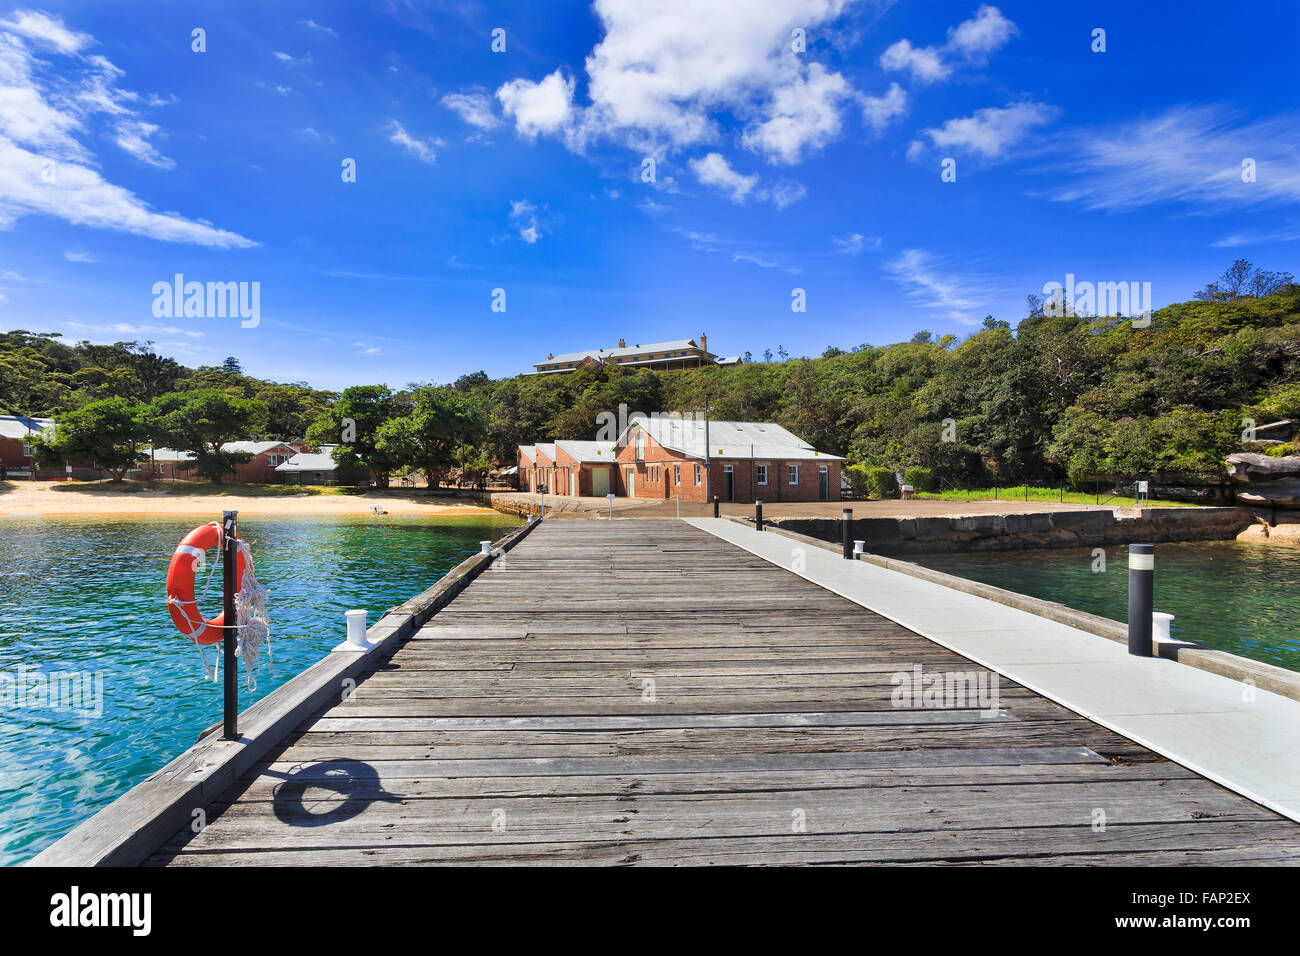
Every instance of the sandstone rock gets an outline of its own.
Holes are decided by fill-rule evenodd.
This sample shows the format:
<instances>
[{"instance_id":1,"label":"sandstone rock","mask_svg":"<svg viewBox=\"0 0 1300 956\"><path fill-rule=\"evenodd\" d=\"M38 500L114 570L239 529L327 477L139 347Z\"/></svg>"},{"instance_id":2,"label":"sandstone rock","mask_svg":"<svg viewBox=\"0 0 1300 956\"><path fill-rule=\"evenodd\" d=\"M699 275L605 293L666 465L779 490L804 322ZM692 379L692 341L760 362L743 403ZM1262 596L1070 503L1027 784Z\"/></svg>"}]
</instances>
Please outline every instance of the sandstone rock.
<instances>
[{"instance_id":1,"label":"sandstone rock","mask_svg":"<svg viewBox=\"0 0 1300 956\"><path fill-rule=\"evenodd\" d=\"M1277 458L1255 453L1239 452L1227 456L1226 461L1230 476L1234 482L1245 483L1296 476L1300 476L1300 455L1288 456Z\"/></svg>"},{"instance_id":2,"label":"sandstone rock","mask_svg":"<svg viewBox=\"0 0 1300 956\"><path fill-rule=\"evenodd\" d=\"M1275 481L1256 482L1237 490L1236 498L1239 504L1272 506L1291 509L1300 508L1300 479L1284 479Z\"/></svg>"}]
</instances>

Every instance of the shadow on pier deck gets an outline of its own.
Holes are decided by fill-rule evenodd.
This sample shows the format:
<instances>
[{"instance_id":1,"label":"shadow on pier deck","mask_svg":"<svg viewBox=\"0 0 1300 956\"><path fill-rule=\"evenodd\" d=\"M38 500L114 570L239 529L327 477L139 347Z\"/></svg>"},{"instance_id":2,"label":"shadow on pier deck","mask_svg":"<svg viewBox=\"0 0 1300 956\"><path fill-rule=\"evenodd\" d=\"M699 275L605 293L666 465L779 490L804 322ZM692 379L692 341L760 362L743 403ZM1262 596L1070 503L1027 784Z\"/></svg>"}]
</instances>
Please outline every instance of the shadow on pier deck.
<instances>
[{"instance_id":1,"label":"shadow on pier deck","mask_svg":"<svg viewBox=\"0 0 1300 956\"><path fill-rule=\"evenodd\" d=\"M962 707L897 707L897 672L990 674L977 665L863 608L693 527L670 520L627 520L615 522L545 522L506 556L504 569L486 571L382 665L362 676L352 698L319 712L210 808L206 829L178 834L149 862L174 865L515 863L668 864L892 863L1231 864L1300 862L1299 826L1003 678L998 684L1000 709L990 717L974 699Z\"/></svg>"}]
</instances>

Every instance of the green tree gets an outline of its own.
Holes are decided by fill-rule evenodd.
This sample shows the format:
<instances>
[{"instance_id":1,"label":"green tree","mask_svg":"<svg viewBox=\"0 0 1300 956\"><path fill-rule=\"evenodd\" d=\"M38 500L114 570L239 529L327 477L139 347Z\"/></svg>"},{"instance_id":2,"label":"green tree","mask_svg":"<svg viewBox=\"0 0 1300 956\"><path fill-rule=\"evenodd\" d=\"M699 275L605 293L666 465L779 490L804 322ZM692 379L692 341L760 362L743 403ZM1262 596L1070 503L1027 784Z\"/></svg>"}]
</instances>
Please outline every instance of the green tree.
<instances>
[{"instance_id":1,"label":"green tree","mask_svg":"<svg viewBox=\"0 0 1300 956\"><path fill-rule=\"evenodd\" d=\"M264 430L268 413L265 404L254 400L239 398L214 389L167 393L154 400L144 411L144 423L149 436L155 443L195 454L194 468L203 476L218 484L239 464L251 460L249 453L224 451L224 446L230 442L250 437Z\"/></svg>"},{"instance_id":2,"label":"green tree","mask_svg":"<svg viewBox=\"0 0 1300 956\"><path fill-rule=\"evenodd\" d=\"M92 461L111 473L113 481L121 481L125 473L143 458L140 449L147 437L142 405L116 397L96 401L60 417L52 438L38 437L33 442L40 460L49 464L67 461Z\"/></svg>"},{"instance_id":3,"label":"green tree","mask_svg":"<svg viewBox=\"0 0 1300 956\"><path fill-rule=\"evenodd\" d=\"M473 458L472 447L483 438L488 418L481 402L452 388L427 388L420 391L414 407L409 415L389 420L380 426L376 435L376 449L386 455L398 466L420 471L424 474L431 489L436 487L452 468L462 467Z\"/></svg>"},{"instance_id":4,"label":"green tree","mask_svg":"<svg viewBox=\"0 0 1300 956\"><path fill-rule=\"evenodd\" d=\"M387 385L355 386L344 389L337 400L308 428L307 439L317 444L335 444L332 456L341 465L371 473L378 487L388 488L391 473L401 462L377 444L379 430L384 424L409 413L409 407L399 403Z\"/></svg>"}]
</instances>

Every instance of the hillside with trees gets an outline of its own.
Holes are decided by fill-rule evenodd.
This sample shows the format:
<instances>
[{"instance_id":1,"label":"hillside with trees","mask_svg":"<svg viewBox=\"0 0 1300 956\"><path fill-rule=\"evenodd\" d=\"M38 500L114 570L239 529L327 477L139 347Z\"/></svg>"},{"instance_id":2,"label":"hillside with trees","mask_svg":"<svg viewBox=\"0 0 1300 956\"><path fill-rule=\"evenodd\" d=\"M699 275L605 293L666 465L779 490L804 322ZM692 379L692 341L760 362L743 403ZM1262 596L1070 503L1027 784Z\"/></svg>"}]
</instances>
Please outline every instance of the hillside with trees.
<instances>
[{"instance_id":1,"label":"hillside with trees","mask_svg":"<svg viewBox=\"0 0 1300 956\"><path fill-rule=\"evenodd\" d=\"M867 467L927 468L953 485L1081 483L1093 477L1150 476L1186 481L1222 481L1224 454L1241 448L1245 423L1300 417L1300 290L1289 273L1266 272L1240 260L1193 299L1157 310L1146 325L1128 318L1054 314L1031 295L1026 316L1014 325L990 316L966 339L919 332L907 343L827 349L822 356L673 372L594 366L555 376L519 375L495 381L479 371L447 385L412 383L397 391L385 385L354 386L337 395L306 386L262 381L243 374L237 361L191 370L153 352L148 343L69 346L53 335L17 331L0 335L0 413L61 417L80 411L87 421L118 422L120 441L107 443L125 456L144 440L189 441L220 468L220 438L230 428L203 431L195 422L231 414L244 417L243 437L296 438L337 445L336 458L377 472L421 471L433 479L452 471L480 472L496 463L513 463L516 444L596 437L598 414L613 411L703 411L707 402L713 418L777 421L817 447Z\"/></svg>"}]
</instances>

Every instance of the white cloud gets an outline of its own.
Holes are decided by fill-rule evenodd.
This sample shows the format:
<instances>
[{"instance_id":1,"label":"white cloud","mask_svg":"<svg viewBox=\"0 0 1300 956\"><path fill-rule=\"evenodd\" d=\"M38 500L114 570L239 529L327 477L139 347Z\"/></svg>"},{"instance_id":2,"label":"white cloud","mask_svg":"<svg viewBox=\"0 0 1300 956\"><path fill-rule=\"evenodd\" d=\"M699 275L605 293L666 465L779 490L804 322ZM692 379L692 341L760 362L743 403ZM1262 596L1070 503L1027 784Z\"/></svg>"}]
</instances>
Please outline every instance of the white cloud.
<instances>
[{"instance_id":1,"label":"white cloud","mask_svg":"<svg viewBox=\"0 0 1300 956\"><path fill-rule=\"evenodd\" d=\"M610 137L644 153L659 156L668 151L717 142L722 135L712 113L725 111L745 124L744 143L775 163L792 164L834 138L841 130L840 102L854 93L845 77L790 51L790 35L793 27L814 28L836 19L851 0L734 0L728 3L700 3L696 0L596 0L594 7L605 33L586 59L590 105L578 106L571 101L574 83L556 72L539 83L518 79L499 88L497 95L523 135L561 134L572 149L581 150L595 138Z\"/></svg>"},{"instance_id":2,"label":"white cloud","mask_svg":"<svg viewBox=\"0 0 1300 956\"><path fill-rule=\"evenodd\" d=\"M501 121L493 112L492 101L485 92L477 92L448 94L442 97L441 103L458 114L464 122L483 130L491 130L500 125Z\"/></svg>"},{"instance_id":3,"label":"white cloud","mask_svg":"<svg viewBox=\"0 0 1300 956\"><path fill-rule=\"evenodd\" d=\"M948 48L974 60L983 60L1005 44L1019 32L1015 24L1003 16L997 8L989 5L981 5L974 18L963 22L948 31Z\"/></svg>"},{"instance_id":4,"label":"white cloud","mask_svg":"<svg viewBox=\"0 0 1300 956\"><path fill-rule=\"evenodd\" d=\"M700 159L691 159L688 164L701 183L715 187L729 194L732 202L743 203L748 194L754 189L760 178L756 175L747 176L737 173L720 153L713 152Z\"/></svg>"},{"instance_id":5,"label":"white cloud","mask_svg":"<svg viewBox=\"0 0 1300 956\"><path fill-rule=\"evenodd\" d=\"M1069 183L1048 193L1053 200L1080 202L1092 209L1115 210L1171 200L1202 205L1300 202L1300 142L1294 134L1300 120L1296 114L1285 114L1244 124L1218 107L1175 107L1153 118L1123 123L1104 130L1078 130L1066 135L1062 145L1068 156L1063 165L1078 176ZM1243 182L1243 160L1254 160L1255 182Z\"/></svg>"},{"instance_id":6,"label":"white cloud","mask_svg":"<svg viewBox=\"0 0 1300 956\"><path fill-rule=\"evenodd\" d=\"M69 262L78 263L94 263L99 261L90 253L84 250L66 250L63 257Z\"/></svg>"},{"instance_id":7,"label":"white cloud","mask_svg":"<svg viewBox=\"0 0 1300 956\"><path fill-rule=\"evenodd\" d=\"M1056 107L1026 100L1010 104L1004 108L985 108L976 111L972 116L947 120L942 127L921 130L921 135L928 137L932 146L944 151L973 153L990 160L999 159L1007 149L1020 141L1033 128L1050 122L1060 113ZM917 159L924 150L924 144L919 140L912 143L908 151L908 159Z\"/></svg>"},{"instance_id":8,"label":"white cloud","mask_svg":"<svg viewBox=\"0 0 1300 956\"><path fill-rule=\"evenodd\" d=\"M565 78L558 69L538 83L523 79L516 79L501 86L496 94L506 116L514 119L517 132L532 139L540 134L550 134L560 132L570 125L573 113L574 80Z\"/></svg>"},{"instance_id":9,"label":"white cloud","mask_svg":"<svg viewBox=\"0 0 1300 956\"><path fill-rule=\"evenodd\" d=\"M315 31L321 32L333 36L338 36L337 32L331 28L317 23L313 19L302 20L302 24Z\"/></svg>"},{"instance_id":10,"label":"white cloud","mask_svg":"<svg viewBox=\"0 0 1300 956\"><path fill-rule=\"evenodd\" d=\"M377 355L382 354L382 348L378 346L374 346L360 341L352 343L353 347L357 349L360 354L365 355Z\"/></svg>"},{"instance_id":11,"label":"white cloud","mask_svg":"<svg viewBox=\"0 0 1300 956\"><path fill-rule=\"evenodd\" d=\"M1288 242L1300 240L1300 226L1290 226L1270 231L1234 233L1212 243L1212 247L1223 248L1232 248L1245 245L1260 245L1279 242Z\"/></svg>"},{"instance_id":12,"label":"white cloud","mask_svg":"<svg viewBox=\"0 0 1300 956\"><path fill-rule=\"evenodd\" d=\"M301 57L296 58L290 54L280 51L273 51L275 57L283 62L289 63L295 65L305 65L312 64L313 60L310 53L305 54Z\"/></svg>"},{"instance_id":13,"label":"white cloud","mask_svg":"<svg viewBox=\"0 0 1300 956\"><path fill-rule=\"evenodd\" d=\"M436 162L436 153L433 147L435 140L421 141L410 136L401 124L394 120L385 127L385 131L390 131L389 141L394 143L406 149L414 155L422 162L432 165Z\"/></svg>"},{"instance_id":14,"label":"white cloud","mask_svg":"<svg viewBox=\"0 0 1300 956\"><path fill-rule=\"evenodd\" d=\"M148 138L158 131L159 127L155 124L142 121L131 121L118 124L117 133L115 141L119 147L147 164L164 169L174 168L175 164L173 160L159 153L152 143L148 142Z\"/></svg>"},{"instance_id":15,"label":"white cloud","mask_svg":"<svg viewBox=\"0 0 1300 956\"><path fill-rule=\"evenodd\" d=\"M773 186L759 190L756 195L759 199L771 201L780 211L805 197L807 190L803 184L788 179Z\"/></svg>"},{"instance_id":16,"label":"white cloud","mask_svg":"<svg viewBox=\"0 0 1300 956\"><path fill-rule=\"evenodd\" d=\"M537 207L526 200L516 200L511 203L510 217L523 241L530 245L536 243L541 237L537 216Z\"/></svg>"},{"instance_id":17,"label":"white cloud","mask_svg":"<svg viewBox=\"0 0 1300 956\"><path fill-rule=\"evenodd\" d=\"M841 131L841 120L838 103L850 93L850 86L839 73L828 73L821 64L811 63L803 76L792 77L788 83L775 89L769 102L762 110L766 118L744 130L744 146L763 152L773 161L792 166L802 160L805 152L821 149Z\"/></svg>"},{"instance_id":18,"label":"white cloud","mask_svg":"<svg viewBox=\"0 0 1300 956\"><path fill-rule=\"evenodd\" d=\"M63 54L76 54L94 42L92 37L87 34L71 31L58 19L41 12L26 10L14 12L8 20L0 21L0 28L54 49Z\"/></svg>"},{"instance_id":19,"label":"white cloud","mask_svg":"<svg viewBox=\"0 0 1300 956\"><path fill-rule=\"evenodd\" d=\"M882 96L861 95L860 100L865 121L877 132L884 128L892 119L906 113L909 105L909 95L896 83L891 83L889 90Z\"/></svg>"},{"instance_id":20,"label":"white cloud","mask_svg":"<svg viewBox=\"0 0 1300 956\"><path fill-rule=\"evenodd\" d=\"M881 56L879 62L882 68L887 71L910 71L914 81L925 84L933 83L947 78L952 70L944 63L937 48L915 47L906 39L902 39L888 47Z\"/></svg>"},{"instance_id":21,"label":"white cloud","mask_svg":"<svg viewBox=\"0 0 1300 956\"><path fill-rule=\"evenodd\" d=\"M7 228L25 215L48 215L75 224L142 235L159 240L228 248L257 245L246 237L173 213L158 213L128 190L105 181L95 169L95 155L85 141L90 132L88 121L95 113L110 116L109 139L129 154L160 169L174 164L148 142L159 127L139 118L135 108L141 96L115 85L123 73L102 56L80 53L95 41L87 35L76 33L44 14L21 11L0 24L0 228ZM28 41L54 51L56 58L38 58L27 48Z\"/></svg>"},{"instance_id":22,"label":"white cloud","mask_svg":"<svg viewBox=\"0 0 1300 956\"><path fill-rule=\"evenodd\" d=\"M141 335L182 335L192 338L202 338L205 332L172 326L163 327L151 325L139 325L127 323L114 323L102 325L92 325L73 321L68 323L68 327L81 332L98 333L110 333L117 336L124 335L136 336Z\"/></svg>"},{"instance_id":23,"label":"white cloud","mask_svg":"<svg viewBox=\"0 0 1300 956\"><path fill-rule=\"evenodd\" d=\"M918 249L908 249L886 264L885 268L894 279L908 288L907 295L909 299L945 318L968 324L976 324L970 312L977 307L979 292L971 287L969 281L946 271L932 254Z\"/></svg>"},{"instance_id":24,"label":"white cloud","mask_svg":"<svg viewBox=\"0 0 1300 956\"><path fill-rule=\"evenodd\" d=\"M852 255L857 255L865 248L875 251L881 249L882 239L878 236L867 237L860 233L852 233L842 237L832 237L832 242L840 252Z\"/></svg>"},{"instance_id":25,"label":"white cloud","mask_svg":"<svg viewBox=\"0 0 1300 956\"><path fill-rule=\"evenodd\" d=\"M1019 32L1018 28L995 7L986 4L979 7L974 17L947 30L948 40L943 46L916 46L906 39L902 39L889 46L880 57L879 62L882 68L888 71L909 71L916 83L929 84L947 79L955 69L954 58L977 64L985 64L991 54L1003 46Z\"/></svg>"}]
</instances>

